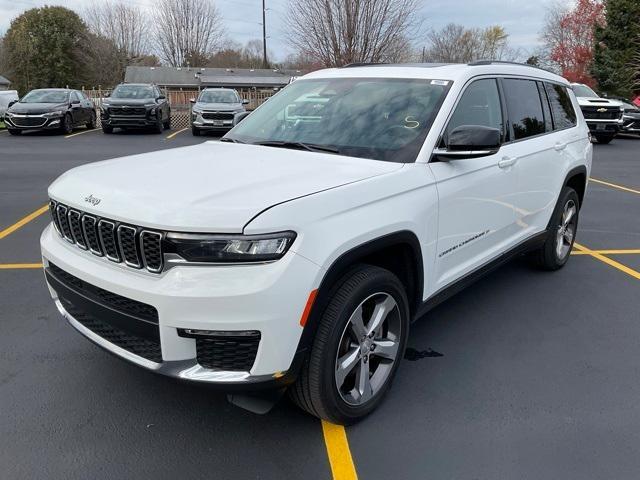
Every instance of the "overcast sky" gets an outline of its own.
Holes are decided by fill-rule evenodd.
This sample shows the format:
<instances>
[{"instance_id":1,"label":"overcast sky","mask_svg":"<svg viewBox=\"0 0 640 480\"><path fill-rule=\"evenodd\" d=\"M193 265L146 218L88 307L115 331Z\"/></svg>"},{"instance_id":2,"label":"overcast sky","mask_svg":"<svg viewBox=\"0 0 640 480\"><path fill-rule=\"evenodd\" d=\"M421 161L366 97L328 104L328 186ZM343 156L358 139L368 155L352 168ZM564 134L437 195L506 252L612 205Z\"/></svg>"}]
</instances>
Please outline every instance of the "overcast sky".
<instances>
[{"instance_id":1,"label":"overcast sky","mask_svg":"<svg viewBox=\"0 0 640 480\"><path fill-rule=\"evenodd\" d=\"M534 50L538 45L538 33L542 25L546 7L552 0L423 0L419 16L423 33L432 28L437 29L451 22L462 24L468 27L484 27L497 24L503 26L509 34L512 46L521 48L528 52ZM261 24L261 10L262 0L214 0L222 14L229 38L242 43L255 39L260 39L262 35ZM268 10L267 15L268 41L269 49L274 52L276 60L282 60L290 51L284 38L284 26L282 20L286 11L287 0L266 0ZM0 0L0 35L6 31L12 19L27 9L45 4L66 6L80 12L84 6L98 0L24 0ZM151 14L153 8L153 0L127 0L127 3L139 5ZM417 48L423 44L418 38L414 42ZM572 0L564 0L568 3Z\"/></svg>"}]
</instances>

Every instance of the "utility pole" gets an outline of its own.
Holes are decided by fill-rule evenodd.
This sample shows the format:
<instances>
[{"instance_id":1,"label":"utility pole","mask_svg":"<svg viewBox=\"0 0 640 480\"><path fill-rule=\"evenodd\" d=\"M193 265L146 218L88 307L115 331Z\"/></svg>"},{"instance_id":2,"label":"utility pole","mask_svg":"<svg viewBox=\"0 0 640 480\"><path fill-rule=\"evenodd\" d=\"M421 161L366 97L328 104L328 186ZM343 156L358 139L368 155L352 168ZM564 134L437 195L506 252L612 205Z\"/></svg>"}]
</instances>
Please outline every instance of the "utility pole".
<instances>
[{"instance_id":1,"label":"utility pole","mask_svg":"<svg viewBox=\"0 0 640 480\"><path fill-rule=\"evenodd\" d=\"M266 69L268 68L267 50L266 39L267 39L266 32L266 8L265 1L267 0L262 0L262 16L263 38L263 68Z\"/></svg>"}]
</instances>

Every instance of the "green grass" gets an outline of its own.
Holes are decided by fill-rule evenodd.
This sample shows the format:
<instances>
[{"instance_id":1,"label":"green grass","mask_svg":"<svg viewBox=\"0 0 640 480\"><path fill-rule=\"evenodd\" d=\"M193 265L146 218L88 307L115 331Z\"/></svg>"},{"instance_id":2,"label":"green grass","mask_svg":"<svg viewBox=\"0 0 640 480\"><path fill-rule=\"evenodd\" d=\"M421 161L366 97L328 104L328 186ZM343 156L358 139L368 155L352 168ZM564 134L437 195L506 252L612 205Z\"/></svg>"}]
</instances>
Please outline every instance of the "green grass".
<instances>
[{"instance_id":1,"label":"green grass","mask_svg":"<svg viewBox=\"0 0 640 480\"><path fill-rule=\"evenodd\" d=\"M5 128L6 128L4 123L1 121L0 122L0 130L1 130Z\"/></svg>"}]
</instances>

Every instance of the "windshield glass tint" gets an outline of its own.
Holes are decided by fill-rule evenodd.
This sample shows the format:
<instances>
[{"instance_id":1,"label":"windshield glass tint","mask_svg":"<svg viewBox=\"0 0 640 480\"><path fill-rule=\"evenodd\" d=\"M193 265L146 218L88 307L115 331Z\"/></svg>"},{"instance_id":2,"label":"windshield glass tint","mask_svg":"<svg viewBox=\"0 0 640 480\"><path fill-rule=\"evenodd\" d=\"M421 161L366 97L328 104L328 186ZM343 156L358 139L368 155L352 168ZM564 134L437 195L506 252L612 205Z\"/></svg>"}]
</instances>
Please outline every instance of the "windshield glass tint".
<instances>
[{"instance_id":1,"label":"windshield glass tint","mask_svg":"<svg viewBox=\"0 0 640 480\"><path fill-rule=\"evenodd\" d=\"M339 154L372 159L407 163L415 160L451 82L419 79L355 78L331 78L333 79L299 80L291 84L269 100L234 128L226 137L248 143L275 142L293 142L336 149Z\"/></svg>"},{"instance_id":2,"label":"windshield glass tint","mask_svg":"<svg viewBox=\"0 0 640 480\"><path fill-rule=\"evenodd\" d=\"M204 90L201 94L198 101L204 103L239 103L238 97L235 92L226 90Z\"/></svg>"},{"instance_id":3,"label":"windshield glass tint","mask_svg":"<svg viewBox=\"0 0 640 480\"><path fill-rule=\"evenodd\" d=\"M582 85L574 85L573 88L576 97L598 97L598 96L593 90L586 86Z\"/></svg>"},{"instance_id":4,"label":"windshield glass tint","mask_svg":"<svg viewBox=\"0 0 640 480\"><path fill-rule=\"evenodd\" d=\"M153 88L145 86L120 85L112 92L111 96L112 98L129 99L146 99L155 97Z\"/></svg>"},{"instance_id":5,"label":"windshield glass tint","mask_svg":"<svg viewBox=\"0 0 640 480\"><path fill-rule=\"evenodd\" d=\"M63 91L41 90L36 90L27 94L21 101L23 103L52 103L56 104L68 102L68 92Z\"/></svg>"}]
</instances>

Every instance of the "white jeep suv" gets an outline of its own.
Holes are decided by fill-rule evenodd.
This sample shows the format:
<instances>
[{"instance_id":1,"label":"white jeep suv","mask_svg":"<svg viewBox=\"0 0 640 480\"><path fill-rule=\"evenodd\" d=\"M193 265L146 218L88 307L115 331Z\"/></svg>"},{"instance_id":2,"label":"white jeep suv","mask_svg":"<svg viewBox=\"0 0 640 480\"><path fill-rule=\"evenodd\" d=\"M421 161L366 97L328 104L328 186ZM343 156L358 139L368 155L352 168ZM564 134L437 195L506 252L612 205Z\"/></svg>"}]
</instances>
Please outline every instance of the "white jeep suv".
<instances>
[{"instance_id":1,"label":"white jeep suv","mask_svg":"<svg viewBox=\"0 0 640 480\"><path fill-rule=\"evenodd\" d=\"M53 223L42 233L41 244L47 284L60 312L77 331L110 352L144 368L181 379L220 386L235 403L256 411L265 410L286 388L295 402L309 413L337 423L352 423L372 411L382 400L402 360L411 322L490 269L516 255L529 253L543 269L556 270L569 260L593 155L586 124L567 80L528 66L481 61L468 65L363 65L319 71L296 80L237 125L220 141L89 164L66 172L49 187Z\"/></svg>"}]
</instances>

